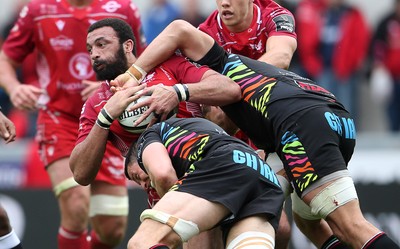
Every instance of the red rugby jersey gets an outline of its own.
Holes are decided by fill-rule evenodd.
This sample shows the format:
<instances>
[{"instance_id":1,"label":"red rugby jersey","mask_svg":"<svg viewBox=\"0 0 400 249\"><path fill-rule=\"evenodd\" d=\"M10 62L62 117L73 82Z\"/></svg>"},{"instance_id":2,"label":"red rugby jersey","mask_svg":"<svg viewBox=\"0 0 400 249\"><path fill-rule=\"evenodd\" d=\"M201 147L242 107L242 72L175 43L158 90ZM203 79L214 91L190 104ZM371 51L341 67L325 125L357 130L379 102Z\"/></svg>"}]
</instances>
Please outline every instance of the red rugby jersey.
<instances>
[{"instance_id":1,"label":"red rugby jersey","mask_svg":"<svg viewBox=\"0 0 400 249\"><path fill-rule=\"evenodd\" d=\"M170 59L161 64L152 71L149 72L143 82L149 86L156 85L161 83L168 86L171 86L177 83L195 83L200 81L205 73L209 68L203 66L199 67L191 63L181 56L172 56ZM80 120L79 133L77 141L77 144L83 141L88 135L90 131L95 124L98 114L112 94L110 87L106 82L95 93L95 94L88 99L83 108ZM109 139L120 151L122 155L125 155L131 143L137 139L140 135L129 132L120 126L119 122L115 121L111 124ZM196 116L198 109L192 110L186 106L185 102L182 102L179 108L177 116L182 117L191 117Z\"/></svg>"},{"instance_id":2,"label":"red rugby jersey","mask_svg":"<svg viewBox=\"0 0 400 249\"><path fill-rule=\"evenodd\" d=\"M208 34L212 37L228 52L243 55L253 59L257 59L263 55L266 51L266 42L268 37L278 35L286 35L296 38L294 17L291 12L273 1L267 0L254 0L254 16L250 27L245 31L237 33L231 32L227 28L222 21L217 10L212 13L199 27L200 30Z\"/></svg>"},{"instance_id":3,"label":"red rugby jersey","mask_svg":"<svg viewBox=\"0 0 400 249\"><path fill-rule=\"evenodd\" d=\"M94 0L89 6L82 8L73 7L65 0L32 0L21 10L19 18L2 47L5 54L15 61L21 63L26 56L37 48L37 69L40 86L48 92L39 99L41 106L73 116L78 120L83 103L81 99L80 93L83 88L81 81L86 79L95 81L95 74L91 66L91 61L86 48L86 40L88 27L98 20L110 17L123 19L132 26L137 40L138 51L142 51L145 46L139 12L135 5L129 0Z\"/></svg>"}]
</instances>

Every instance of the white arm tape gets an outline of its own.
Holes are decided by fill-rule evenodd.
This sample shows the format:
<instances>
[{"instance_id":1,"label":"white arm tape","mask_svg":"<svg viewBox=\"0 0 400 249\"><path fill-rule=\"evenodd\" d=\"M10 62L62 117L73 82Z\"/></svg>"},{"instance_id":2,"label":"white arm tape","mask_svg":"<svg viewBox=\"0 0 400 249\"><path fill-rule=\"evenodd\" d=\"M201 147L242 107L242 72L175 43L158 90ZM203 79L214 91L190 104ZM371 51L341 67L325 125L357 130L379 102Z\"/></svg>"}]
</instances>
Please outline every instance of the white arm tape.
<instances>
[{"instance_id":1,"label":"white arm tape","mask_svg":"<svg viewBox=\"0 0 400 249\"><path fill-rule=\"evenodd\" d=\"M184 220L170 215L158 210L148 209L147 209L142 212L140 217L140 221L143 222L144 219L151 219L167 225L171 227L181 238L183 242L187 242L189 239L198 234L199 234L199 230L197 224L196 224L191 221Z\"/></svg>"}]
</instances>

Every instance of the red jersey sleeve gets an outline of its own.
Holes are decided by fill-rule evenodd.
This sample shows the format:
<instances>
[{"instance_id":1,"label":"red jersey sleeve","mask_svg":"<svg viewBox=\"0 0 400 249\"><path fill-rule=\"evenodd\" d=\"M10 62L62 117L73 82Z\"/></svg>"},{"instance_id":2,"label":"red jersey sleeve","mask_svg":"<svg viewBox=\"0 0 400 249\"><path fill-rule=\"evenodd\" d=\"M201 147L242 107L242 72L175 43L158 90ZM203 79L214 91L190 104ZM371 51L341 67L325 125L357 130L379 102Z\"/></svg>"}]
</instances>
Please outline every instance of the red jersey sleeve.
<instances>
[{"instance_id":1,"label":"red jersey sleeve","mask_svg":"<svg viewBox=\"0 0 400 249\"><path fill-rule=\"evenodd\" d=\"M92 97L88 99L86 103L83 105L81 115L79 121L79 128L78 137L76 143L77 144L78 144L84 140L88 135L95 124L97 117L98 113L97 112L94 108L94 94Z\"/></svg>"},{"instance_id":2,"label":"red jersey sleeve","mask_svg":"<svg viewBox=\"0 0 400 249\"><path fill-rule=\"evenodd\" d=\"M253 2L261 8L262 17L265 21L266 32L268 33L268 36L282 35L286 35L294 38L298 38L295 32L295 19L292 13L287 9L281 6L274 1L266 0L256 0Z\"/></svg>"},{"instance_id":3,"label":"red jersey sleeve","mask_svg":"<svg viewBox=\"0 0 400 249\"><path fill-rule=\"evenodd\" d=\"M31 1L30 3L23 7L20 12L19 17L15 24L11 30L7 38L3 44L2 49L7 56L18 63L22 63L25 57L32 52L35 46L34 43L34 21L35 11L36 11L34 1Z\"/></svg>"},{"instance_id":4,"label":"red jersey sleeve","mask_svg":"<svg viewBox=\"0 0 400 249\"><path fill-rule=\"evenodd\" d=\"M187 59L181 56L175 55L161 65L162 69L169 71L174 77L178 83L195 83L201 81L203 76L206 71L211 70L205 66L200 66L196 64L191 62Z\"/></svg>"}]
</instances>

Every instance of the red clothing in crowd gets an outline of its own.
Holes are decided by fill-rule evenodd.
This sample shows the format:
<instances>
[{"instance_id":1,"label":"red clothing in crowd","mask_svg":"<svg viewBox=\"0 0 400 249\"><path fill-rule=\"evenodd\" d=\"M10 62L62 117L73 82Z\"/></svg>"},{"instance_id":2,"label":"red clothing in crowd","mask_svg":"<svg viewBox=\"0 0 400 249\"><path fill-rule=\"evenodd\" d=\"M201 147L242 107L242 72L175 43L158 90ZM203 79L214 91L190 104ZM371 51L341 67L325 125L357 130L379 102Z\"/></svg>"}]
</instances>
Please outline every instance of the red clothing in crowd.
<instances>
[{"instance_id":1,"label":"red clothing in crowd","mask_svg":"<svg viewBox=\"0 0 400 249\"><path fill-rule=\"evenodd\" d=\"M334 71L339 78L348 78L352 73L360 68L367 54L370 37L370 33L369 28L363 17L362 13L358 10L354 8L348 8L346 12L342 17L340 23L340 28L341 38L335 47L332 64ZM319 49L321 32L324 22L324 12L326 8L321 0L303 0L299 5L296 14L296 23L298 38L298 53L302 64L308 74L315 78L322 72L323 66L323 61Z\"/></svg>"}]
</instances>

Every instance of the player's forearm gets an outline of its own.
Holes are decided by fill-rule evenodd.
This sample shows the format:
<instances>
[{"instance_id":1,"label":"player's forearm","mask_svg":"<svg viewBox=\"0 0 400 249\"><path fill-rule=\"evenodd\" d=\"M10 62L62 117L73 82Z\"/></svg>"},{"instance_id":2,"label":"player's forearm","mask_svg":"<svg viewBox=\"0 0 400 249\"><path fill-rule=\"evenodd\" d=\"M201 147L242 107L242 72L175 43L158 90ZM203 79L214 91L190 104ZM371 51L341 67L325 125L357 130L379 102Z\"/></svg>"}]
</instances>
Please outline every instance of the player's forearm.
<instances>
[{"instance_id":1,"label":"player's forearm","mask_svg":"<svg viewBox=\"0 0 400 249\"><path fill-rule=\"evenodd\" d=\"M20 84L21 84L18 79L16 74L16 70L17 64L16 64L9 59L2 51L0 54L0 87L4 89L9 96L10 94L14 88Z\"/></svg>"},{"instance_id":2,"label":"player's forearm","mask_svg":"<svg viewBox=\"0 0 400 249\"><path fill-rule=\"evenodd\" d=\"M259 60L283 69L288 69L294 53L297 48L297 41L295 38L286 36L273 36L268 38L266 46L266 53L257 60Z\"/></svg>"},{"instance_id":3,"label":"player's forearm","mask_svg":"<svg viewBox=\"0 0 400 249\"><path fill-rule=\"evenodd\" d=\"M292 55L288 53L284 54L285 53L275 53L271 52L273 53L267 53L260 57L258 60L265 62L279 68L286 69L288 69L289 68L292 57Z\"/></svg>"},{"instance_id":4,"label":"player's forearm","mask_svg":"<svg viewBox=\"0 0 400 249\"><path fill-rule=\"evenodd\" d=\"M148 73L153 68L173 55L177 49L180 49L183 54L195 61L200 60L211 48L214 43L213 39L190 24L181 20L177 20L168 25L149 45L134 64L138 66Z\"/></svg>"},{"instance_id":5,"label":"player's forearm","mask_svg":"<svg viewBox=\"0 0 400 249\"><path fill-rule=\"evenodd\" d=\"M218 73L214 73L214 74L208 77L204 78L201 82L192 84L186 84L188 88L190 97L189 101L196 103L209 105L222 106L236 102L241 99L241 90L238 84L233 81L229 78Z\"/></svg>"},{"instance_id":6,"label":"player's forearm","mask_svg":"<svg viewBox=\"0 0 400 249\"><path fill-rule=\"evenodd\" d=\"M100 167L106 147L108 134L108 131L100 128L95 125L92 129L88 136L85 140L80 143L76 145L71 154L70 161L70 167L75 179L79 184L84 185L89 185L95 178Z\"/></svg>"}]
</instances>

